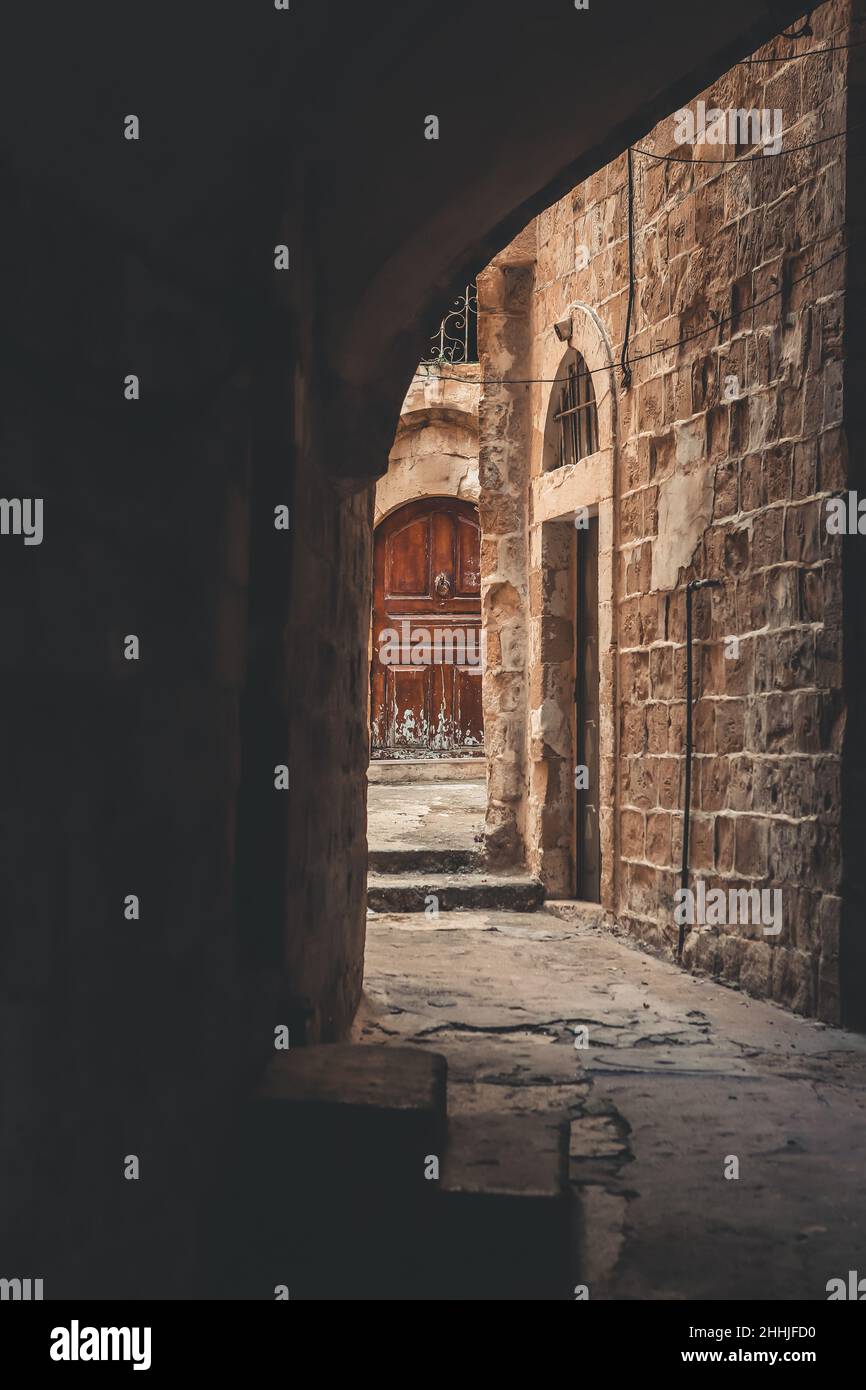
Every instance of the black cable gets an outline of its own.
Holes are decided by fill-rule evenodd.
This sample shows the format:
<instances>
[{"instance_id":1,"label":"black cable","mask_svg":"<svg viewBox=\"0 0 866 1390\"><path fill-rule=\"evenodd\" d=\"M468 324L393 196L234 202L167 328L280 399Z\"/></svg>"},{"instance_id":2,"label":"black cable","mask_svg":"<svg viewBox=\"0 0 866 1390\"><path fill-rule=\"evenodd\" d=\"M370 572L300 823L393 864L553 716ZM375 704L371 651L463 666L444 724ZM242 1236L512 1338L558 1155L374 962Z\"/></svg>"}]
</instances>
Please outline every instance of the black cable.
<instances>
[{"instance_id":1,"label":"black cable","mask_svg":"<svg viewBox=\"0 0 866 1390\"><path fill-rule=\"evenodd\" d=\"M622 383L626 389L631 385L632 375L629 352L629 341L635 289L633 249L633 153L661 162L734 166L767 158L763 151L753 155L741 156L732 160L695 158L656 154L641 147L628 146L628 232L629 290L624 338L621 357ZM735 317L731 314L720 318L706 328L684 337L676 342L640 355L633 360L640 361L681 346L719 328ZM810 149L847 135L862 128L863 121L842 131L778 151L784 155ZM831 46L782 59L742 59L742 63L782 61L866 45L866 39L851 44ZM556 384L565 378L508 378L508 384ZM792 287L833 261L846 250L847 246L791 283ZM747 313L782 293L782 288L745 307L736 316ZM809 11L806 26L797 34L782 35L789 39L813 33L808 25ZM461 380L465 378L437 375L438 380ZM505 378L489 383L485 381L477 384L505 384ZM590 376L608 369L587 369ZM415 372L414 377L429 378L429 373Z\"/></svg>"},{"instance_id":2,"label":"black cable","mask_svg":"<svg viewBox=\"0 0 866 1390\"><path fill-rule=\"evenodd\" d=\"M685 589L686 621L686 715L685 738L685 773L683 803L681 878L680 886L683 893L688 889L692 759L693 751L693 650L692 596L696 590L704 588L719 588L724 586L720 579L689 580ZM682 958L685 936L685 917L679 924L677 960ZM684 909L685 897L679 906Z\"/></svg>"},{"instance_id":3,"label":"black cable","mask_svg":"<svg viewBox=\"0 0 866 1390\"><path fill-rule=\"evenodd\" d=\"M686 892L688 887L692 751L693 737L693 705L692 694L693 666L692 599L693 587L690 581L685 589L686 619L686 686L685 763L680 888L683 895L679 909L684 914ZM685 916L679 925L677 960L681 962L685 938Z\"/></svg>"},{"instance_id":4,"label":"black cable","mask_svg":"<svg viewBox=\"0 0 866 1390\"><path fill-rule=\"evenodd\" d=\"M630 363L647 360L661 353L670 351L717 330L725 324L743 316L804 281L833 262L866 237L864 233L846 242L837 252L778 289L730 314L721 316L711 324L672 343L666 344L630 359ZM486 386L506 385L555 384L565 382L565 377L550 378L491 378L472 383ZM415 372L413 376L425 379L467 381L463 376L437 374L432 378L429 372ZM588 375L601 374L610 370L607 366L593 369L587 368Z\"/></svg>"},{"instance_id":5,"label":"black cable","mask_svg":"<svg viewBox=\"0 0 866 1390\"><path fill-rule=\"evenodd\" d=\"M820 48L812 49L800 54L795 53L778 57L754 58L738 61L734 66L745 65L756 65L762 63L786 63L837 51L845 51L866 45L866 40L859 40L848 44L828 45Z\"/></svg>"},{"instance_id":6,"label":"black cable","mask_svg":"<svg viewBox=\"0 0 866 1390\"><path fill-rule=\"evenodd\" d=\"M673 162L687 164L739 165L757 160L765 160L768 156L762 152L753 155L743 156L730 160L720 159L707 159L656 154L640 147L632 147L636 153L661 162ZM773 158L781 154L789 154L810 149L833 140L844 137L863 127L864 121L839 132L819 138L814 141L780 150Z\"/></svg>"},{"instance_id":7,"label":"black cable","mask_svg":"<svg viewBox=\"0 0 866 1390\"><path fill-rule=\"evenodd\" d=\"M632 377L631 368L629 364L629 339L635 292L633 207L634 203L632 147L628 147L627 156L628 200L627 212L628 220L628 261L629 287L626 319L621 358L622 384L625 389L630 388Z\"/></svg>"}]
</instances>

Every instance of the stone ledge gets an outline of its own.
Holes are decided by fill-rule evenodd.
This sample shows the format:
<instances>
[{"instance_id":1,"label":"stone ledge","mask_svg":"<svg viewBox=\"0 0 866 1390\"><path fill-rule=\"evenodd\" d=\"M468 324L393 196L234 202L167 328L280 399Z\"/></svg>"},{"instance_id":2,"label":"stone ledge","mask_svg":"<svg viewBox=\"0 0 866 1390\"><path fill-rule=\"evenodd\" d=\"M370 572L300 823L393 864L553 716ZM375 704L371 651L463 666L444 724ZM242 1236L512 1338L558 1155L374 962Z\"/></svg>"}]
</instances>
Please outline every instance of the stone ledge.
<instances>
[{"instance_id":1,"label":"stone ledge","mask_svg":"<svg viewBox=\"0 0 866 1390\"><path fill-rule=\"evenodd\" d=\"M442 1116L445 1110L447 1068L445 1058L439 1054L422 1052L415 1048L366 1046L362 1048L346 1044L325 1044L290 1051L271 1060L256 1094L256 1100L298 1106L337 1107L394 1113L416 1111Z\"/></svg>"}]
</instances>

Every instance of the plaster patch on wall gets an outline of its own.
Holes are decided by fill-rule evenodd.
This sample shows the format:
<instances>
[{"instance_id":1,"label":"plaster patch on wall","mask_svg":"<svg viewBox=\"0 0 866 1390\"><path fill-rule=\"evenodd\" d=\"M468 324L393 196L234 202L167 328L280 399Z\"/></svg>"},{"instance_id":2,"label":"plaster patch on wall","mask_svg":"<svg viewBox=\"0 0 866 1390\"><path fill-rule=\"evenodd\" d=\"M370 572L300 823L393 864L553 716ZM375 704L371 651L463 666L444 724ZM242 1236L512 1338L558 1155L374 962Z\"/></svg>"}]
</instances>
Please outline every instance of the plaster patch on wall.
<instances>
[{"instance_id":1,"label":"plaster patch on wall","mask_svg":"<svg viewBox=\"0 0 866 1390\"><path fill-rule=\"evenodd\" d=\"M542 759L552 754L557 757L569 758L571 749L570 725L567 712L553 699L545 699L540 707L530 710L530 735L534 745L533 752L536 759Z\"/></svg>"},{"instance_id":2,"label":"plaster patch on wall","mask_svg":"<svg viewBox=\"0 0 866 1390\"><path fill-rule=\"evenodd\" d=\"M703 534L710 522L712 513L714 469L707 465L687 474L675 474L660 484L658 500L658 534L653 543L652 566L652 590L671 589L676 585L680 569L688 565Z\"/></svg>"}]
</instances>

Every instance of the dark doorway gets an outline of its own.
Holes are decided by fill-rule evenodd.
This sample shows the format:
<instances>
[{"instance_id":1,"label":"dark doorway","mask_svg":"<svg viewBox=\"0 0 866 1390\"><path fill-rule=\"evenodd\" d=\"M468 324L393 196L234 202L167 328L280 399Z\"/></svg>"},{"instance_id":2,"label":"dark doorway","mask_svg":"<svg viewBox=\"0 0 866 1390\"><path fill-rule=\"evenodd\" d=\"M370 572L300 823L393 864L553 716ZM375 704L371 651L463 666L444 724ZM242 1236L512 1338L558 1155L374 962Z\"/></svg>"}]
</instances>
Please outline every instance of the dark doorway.
<instances>
[{"instance_id":1,"label":"dark doorway","mask_svg":"<svg viewBox=\"0 0 866 1390\"><path fill-rule=\"evenodd\" d=\"M477 509L472 503L452 497L431 497L405 504L382 520L375 534L371 686L371 752L373 758L477 756L483 745L480 583L480 529Z\"/></svg>"},{"instance_id":2,"label":"dark doorway","mask_svg":"<svg viewBox=\"0 0 866 1390\"><path fill-rule=\"evenodd\" d=\"M575 702L576 793L575 816L576 843L575 848L576 881L575 896L582 901L599 902L601 864L599 826L599 713L598 517L586 518L586 526L576 527Z\"/></svg>"}]
</instances>

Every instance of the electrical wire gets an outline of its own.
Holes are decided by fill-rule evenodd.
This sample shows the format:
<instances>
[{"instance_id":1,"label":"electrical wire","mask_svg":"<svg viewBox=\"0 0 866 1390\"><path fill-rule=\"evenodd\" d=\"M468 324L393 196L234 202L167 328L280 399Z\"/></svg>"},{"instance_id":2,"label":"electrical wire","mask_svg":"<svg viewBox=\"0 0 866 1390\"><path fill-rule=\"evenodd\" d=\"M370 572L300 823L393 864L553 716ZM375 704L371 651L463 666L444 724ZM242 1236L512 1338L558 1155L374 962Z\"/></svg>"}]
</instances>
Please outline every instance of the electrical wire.
<instances>
[{"instance_id":1,"label":"electrical wire","mask_svg":"<svg viewBox=\"0 0 866 1390\"><path fill-rule=\"evenodd\" d=\"M763 151L758 154L743 156L730 160L720 159L710 159L656 154L641 147L630 147L635 153L660 162L711 165L740 165L750 162L766 160L767 156ZM780 149L772 158L782 154L791 154L814 148L819 145L836 139L843 138L863 127L864 122L859 122L842 131L831 134L801 145L791 146L786 149Z\"/></svg>"},{"instance_id":2,"label":"electrical wire","mask_svg":"<svg viewBox=\"0 0 866 1390\"><path fill-rule=\"evenodd\" d=\"M633 187L633 151L629 146L627 163L628 185L628 266L629 280L627 310L621 358L622 383L626 388L631 385L632 373L629 361L630 332L636 286L634 268L634 225L633 208L634 204Z\"/></svg>"},{"instance_id":3,"label":"electrical wire","mask_svg":"<svg viewBox=\"0 0 866 1390\"><path fill-rule=\"evenodd\" d=\"M804 281L833 262L866 237L865 233L851 239L834 254L778 289L730 314L721 316L710 325L685 336L675 341L630 358L630 364L643 361L686 345L707 334L715 332L725 324L737 318L741 318ZM566 377L544 378L491 378L478 381L455 375L444 375L438 372L431 376L430 372L415 372L414 377L426 380L452 380L487 386L545 384L557 384L565 381ZM588 375L600 375L612 369L606 366L587 370Z\"/></svg>"},{"instance_id":4,"label":"electrical wire","mask_svg":"<svg viewBox=\"0 0 866 1390\"><path fill-rule=\"evenodd\" d=\"M861 238L856 238L826 260L783 287L729 315L722 316L706 327L676 341L631 358L629 350L631 321L635 288L633 250L634 235L633 222L633 179L632 158L635 153L659 162L690 164L735 166L767 158L765 151L731 160L684 157L657 154L637 146L628 146L628 244L629 268L628 305L620 365L623 386L629 388L632 377L631 362L643 361L681 347L709 333L716 332L724 325L753 311L833 262ZM801 152L849 135L863 127L864 123L860 122L843 130L806 143L778 151L781 155ZM481 381L479 385L514 384L557 384L566 378L494 378L491 382ZM866 45L866 39L847 45L829 46L791 57L801 58L816 54ZM461 380L465 378L436 374L436 380ZM430 380L429 372L416 372L413 377ZM587 369L589 375L604 373L608 368ZM742 62L787 61L791 59L755 59Z\"/></svg>"},{"instance_id":5,"label":"electrical wire","mask_svg":"<svg viewBox=\"0 0 866 1390\"><path fill-rule=\"evenodd\" d=\"M858 40L848 44L830 44L819 48L811 49L803 53L795 53L778 57L752 58L738 61L734 66L747 65L755 65L763 63L785 63L821 55L826 53L851 50L866 45L866 40Z\"/></svg>"},{"instance_id":6,"label":"electrical wire","mask_svg":"<svg viewBox=\"0 0 866 1390\"><path fill-rule=\"evenodd\" d=\"M683 157L657 154L637 146L628 146L628 225L629 287L627 316L621 356L622 385L630 387L632 377L631 364L677 349L709 333L717 332L722 326L755 310L824 268L864 238L858 237L850 240L838 251L794 280L732 314L721 316L710 325L675 341L631 358L629 351L630 327L635 287L633 263L633 185L632 156L638 154L658 162L734 166L765 159L765 152L739 157L732 160ZM740 61L737 65L765 62L786 62L807 57L866 46L866 39L847 44L830 45L781 58L749 59ZM863 127L863 121L841 131L777 152L783 154L801 152L849 135ZM495 378L478 382L481 386L500 385L558 384L566 380L562 377L549 378ZM462 377L418 371L413 376L424 380L466 380ZM609 367L586 369L589 376L606 372ZM797 35L782 35L793 39Z\"/></svg>"}]
</instances>

